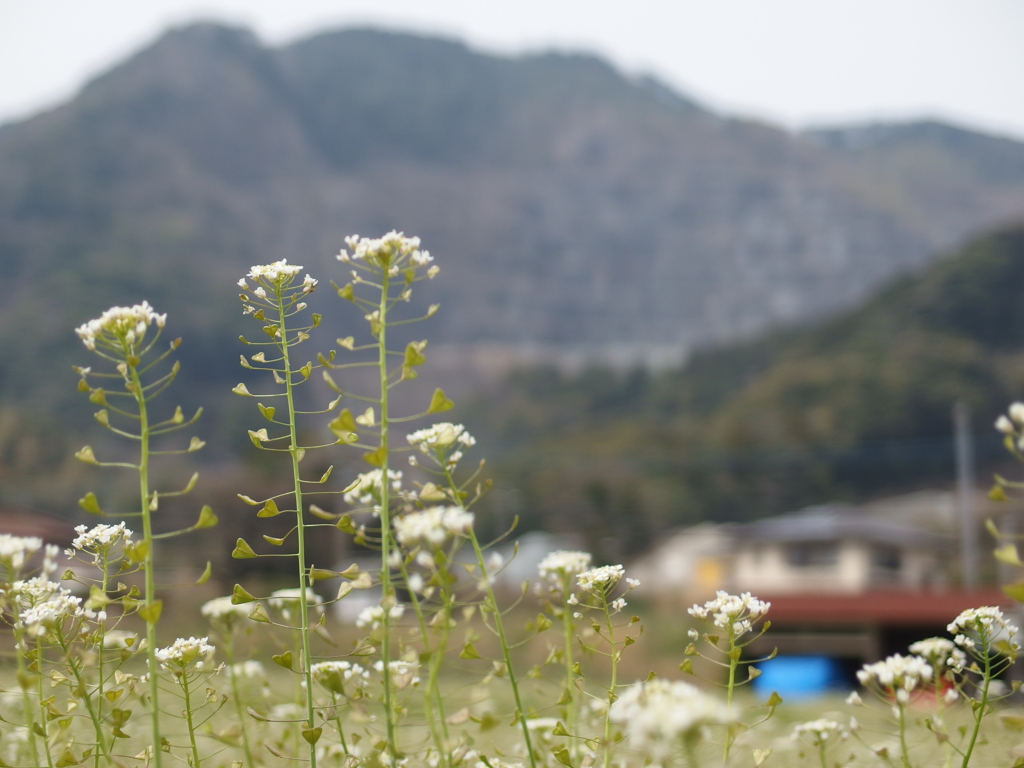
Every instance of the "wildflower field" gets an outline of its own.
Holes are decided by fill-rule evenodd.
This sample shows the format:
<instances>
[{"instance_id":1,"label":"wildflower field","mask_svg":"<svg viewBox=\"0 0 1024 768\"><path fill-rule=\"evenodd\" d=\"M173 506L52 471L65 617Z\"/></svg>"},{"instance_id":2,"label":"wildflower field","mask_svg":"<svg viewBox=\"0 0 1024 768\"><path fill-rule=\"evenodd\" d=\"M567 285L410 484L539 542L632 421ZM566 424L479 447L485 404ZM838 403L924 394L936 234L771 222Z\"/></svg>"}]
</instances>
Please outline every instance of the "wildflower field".
<instances>
[{"instance_id":1,"label":"wildflower field","mask_svg":"<svg viewBox=\"0 0 1024 768\"><path fill-rule=\"evenodd\" d=\"M1012 707L1018 631L998 607L981 606L950 618L949 638L927 638L858 672L861 691L813 703L788 704L775 694L759 701L748 690L761 662L746 650L770 628L770 605L749 594L718 596L689 610L693 625L670 674L637 674L643 623L628 605L642 586L619 565L595 563L587 552L551 552L518 595L499 594L494 579L507 563L477 537L475 503L490 490L467 426L430 419L453 406L443 391L435 389L419 414L394 413L388 396L426 361L426 340L389 349L389 330L422 318L404 316L414 286L440 271L418 240L393 232L377 240L352 236L338 258L346 277L332 284L340 300L356 304L366 320L358 335L326 328L305 302L320 282L284 261L252 268L239 282L242 311L255 322L240 362L248 377L233 391L255 401L252 444L291 467L292 484L266 499L238 493L257 518L285 517L293 524L283 536L263 536L268 553L238 538L232 558L293 558L293 586L259 595L243 584L196 609L210 628L203 636L179 637L163 611L154 540L189 535L218 523L214 510L202 505L192 527L170 532L160 524L161 500L191 493L195 476L170 489L155 488L152 464L162 456L198 452L205 443L184 431L199 419L164 403L179 369L173 355L181 340L160 341L171 320L148 305L113 307L76 330L96 364L78 368L80 392L97 407L96 422L130 445L132 461L110 461L86 445L76 458L101 470L133 473L139 484L138 506L121 512L104 508L103 493L87 493L78 503L85 510L113 521L80 528L66 553L37 538L0 535L3 615L10 628L12 668L0 705L0 766L337 766L468 768L630 766L1024 766L1024 716ZM379 551L379 568L333 570L309 563L306 544L328 535ZM367 470L353 478L304 472L308 452L358 452ZM330 618L340 603L359 593L381 596L359 612L354 627L339 632ZM336 396L317 411L300 411L296 388L320 377ZM1017 404L997 424L1014 452L1024 426L1024 407ZM376 373L373 391L349 391L345 373L356 367ZM1010 542L997 551L1002 560L1021 564ZM324 434L320 444L300 445L299 434ZM315 342L330 349L304 353Z\"/></svg>"}]
</instances>

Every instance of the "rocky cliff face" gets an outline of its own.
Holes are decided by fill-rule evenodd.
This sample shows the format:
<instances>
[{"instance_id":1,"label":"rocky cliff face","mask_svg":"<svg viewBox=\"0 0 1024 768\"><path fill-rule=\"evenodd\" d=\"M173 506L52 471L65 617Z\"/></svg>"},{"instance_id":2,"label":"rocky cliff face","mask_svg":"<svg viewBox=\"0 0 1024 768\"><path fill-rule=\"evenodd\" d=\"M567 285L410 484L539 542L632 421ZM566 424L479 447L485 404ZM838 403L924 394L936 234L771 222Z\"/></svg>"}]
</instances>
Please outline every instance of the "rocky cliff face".
<instances>
[{"instance_id":1,"label":"rocky cliff face","mask_svg":"<svg viewBox=\"0 0 1024 768\"><path fill-rule=\"evenodd\" d=\"M718 116L653 82L627 78L596 58L548 54L509 59L483 55L458 43L357 29L320 35L280 49L266 48L248 32L209 24L178 29L87 86L73 101L44 115L0 129L0 257L9 287L0 311L0 354L20 365L67 363L74 345L69 329L109 304L146 298L176 312L199 383L235 376L222 346L241 326L233 300L233 282L248 265L285 257L325 279L342 276L333 258L347 233L377 234L392 228L421 235L444 272L419 298L446 307L425 333L450 350L498 348L491 361L558 349L625 357L638 350L666 359L690 347L744 336L770 325L812 318L852 304L890 275L916 267L974 231L1024 214L1024 145L938 124L911 124L793 134L768 125ZM39 394L9 365L0 370L0 392L29 398Z\"/></svg>"}]
</instances>

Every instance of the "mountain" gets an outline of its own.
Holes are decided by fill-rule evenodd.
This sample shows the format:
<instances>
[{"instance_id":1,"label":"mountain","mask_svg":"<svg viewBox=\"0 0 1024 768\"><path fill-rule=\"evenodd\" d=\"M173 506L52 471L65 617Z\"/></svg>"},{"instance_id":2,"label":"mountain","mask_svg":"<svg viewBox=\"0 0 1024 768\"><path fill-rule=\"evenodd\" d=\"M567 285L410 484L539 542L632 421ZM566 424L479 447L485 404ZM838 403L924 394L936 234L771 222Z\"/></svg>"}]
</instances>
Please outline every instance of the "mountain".
<instances>
[{"instance_id":1,"label":"mountain","mask_svg":"<svg viewBox=\"0 0 1024 768\"><path fill-rule=\"evenodd\" d=\"M394 228L421 235L444 271L416 300L444 305L423 331L442 352L430 375L445 384L465 384L465 359L493 368L562 351L575 359L682 358L687 350L741 338L770 326L814 318L852 305L885 279L921 266L968 235L1024 213L1024 144L931 122L793 134L762 123L719 116L652 80L627 77L599 59L585 55L541 54L509 58L480 53L458 42L359 29L320 34L280 48L268 48L246 30L202 23L173 30L83 88L72 101L36 117L0 128L0 258L6 291L0 324L0 481L64 459L65 433L86 429L88 411L77 400L68 366L86 359L71 329L109 306L146 299L171 315L171 332L184 337L182 397L207 403L212 433L237 435L243 407L221 395L238 380L233 339L247 329L235 303L235 281L252 264L287 258L326 282L343 275L333 258L347 233L378 234ZM327 291L319 291L314 305L336 327L353 319Z\"/></svg>"},{"instance_id":2,"label":"mountain","mask_svg":"<svg viewBox=\"0 0 1024 768\"><path fill-rule=\"evenodd\" d=\"M980 482L1009 457L991 424L1013 399L1024 397L1024 226L986 234L917 275L892 281L854 311L804 327L772 332L751 341L702 352L681 369L656 373L591 370L574 375L536 368L518 372L487 398L459 414L497 458L499 483L510 494L497 505L523 516L528 524L588 530L617 542L644 539L666 525L709 519L743 520L841 498L856 500L927 484L950 485L953 477L951 406L960 399L970 407L981 465ZM1005 470L1010 477L1021 475L1020 467Z\"/></svg>"}]
</instances>

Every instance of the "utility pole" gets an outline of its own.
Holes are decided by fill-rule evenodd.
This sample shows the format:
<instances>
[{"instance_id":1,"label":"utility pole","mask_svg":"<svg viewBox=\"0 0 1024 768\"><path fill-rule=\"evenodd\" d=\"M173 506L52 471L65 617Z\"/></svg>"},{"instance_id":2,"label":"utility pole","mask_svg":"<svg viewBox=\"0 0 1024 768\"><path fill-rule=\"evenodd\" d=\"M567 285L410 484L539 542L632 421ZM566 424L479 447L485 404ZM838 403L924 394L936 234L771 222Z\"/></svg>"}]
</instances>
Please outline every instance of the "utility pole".
<instances>
[{"instance_id":1,"label":"utility pole","mask_svg":"<svg viewBox=\"0 0 1024 768\"><path fill-rule=\"evenodd\" d=\"M966 402L961 400L956 402L953 409L958 506L960 511L961 533L962 582L965 589L973 590L978 584L977 529L973 507L974 475L974 462L969 408Z\"/></svg>"}]
</instances>

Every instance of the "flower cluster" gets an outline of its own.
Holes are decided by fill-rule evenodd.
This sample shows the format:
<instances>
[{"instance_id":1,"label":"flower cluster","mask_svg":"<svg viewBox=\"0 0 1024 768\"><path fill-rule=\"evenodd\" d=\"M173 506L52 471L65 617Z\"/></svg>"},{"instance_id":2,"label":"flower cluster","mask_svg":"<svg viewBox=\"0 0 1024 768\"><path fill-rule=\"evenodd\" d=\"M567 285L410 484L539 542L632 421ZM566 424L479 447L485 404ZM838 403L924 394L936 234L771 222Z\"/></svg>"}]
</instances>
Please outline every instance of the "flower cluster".
<instances>
[{"instance_id":1,"label":"flower cluster","mask_svg":"<svg viewBox=\"0 0 1024 768\"><path fill-rule=\"evenodd\" d=\"M898 703L902 705L908 703L910 693L928 683L933 676L933 669L926 659L919 656L895 654L879 662L864 665L857 673L858 680L865 686L877 686L886 695L895 695Z\"/></svg>"},{"instance_id":2,"label":"flower cluster","mask_svg":"<svg viewBox=\"0 0 1024 768\"><path fill-rule=\"evenodd\" d=\"M694 733L703 726L732 723L735 718L732 712L717 699L707 695L694 686L680 681L655 679L625 687L611 706L610 716L613 721L627 728L627 739L631 746L647 755L657 764L670 758L680 738Z\"/></svg>"},{"instance_id":3,"label":"flower cluster","mask_svg":"<svg viewBox=\"0 0 1024 768\"><path fill-rule=\"evenodd\" d=\"M1017 627L1011 624L998 607L992 606L986 606L964 610L947 627L947 631L954 635L954 643L969 652L987 654L993 643L1004 640L1006 644L1001 650L1015 656L1020 647L1013 641L1019 631Z\"/></svg>"},{"instance_id":4,"label":"flower cluster","mask_svg":"<svg viewBox=\"0 0 1024 768\"><path fill-rule=\"evenodd\" d=\"M997 430L1009 436L1016 437L1021 437L1024 426L1024 403L1018 402L1014 402L1009 406L1008 415L1000 415L994 425Z\"/></svg>"},{"instance_id":5,"label":"flower cluster","mask_svg":"<svg viewBox=\"0 0 1024 768\"><path fill-rule=\"evenodd\" d=\"M467 534L471 529L475 516L459 507L450 506L448 507L434 507L421 511L413 512L394 519L395 534L398 541L404 546L411 547L422 543L436 548L442 546L449 536Z\"/></svg>"},{"instance_id":6,"label":"flower cluster","mask_svg":"<svg viewBox=\"0 0 1024 768\"><path fill-rule=\"evenodd\" d=\"M925 659L936 671L949 667L956 671L962 671L967 661L965 653L947 638L937 637L932 637L915 642L908 647L910 652Z\"/></svg>"},{"instance_id":7,"label":"flower cluster","mask_svg":"<svg viewBox=\"0 0 1024 768\"><path fill-rule=\"evenodd\" d=\"M538 566L539 576L557 586L561 586L566 577L577 576L588 570L592 561L592 555L586 552L578 551L557 550L550 553L543 558Z\"/></svg>"},{"instance_id":8,"label":"flower cluster","mask_svg":"<svg viewBox=\"0 0 1024 768\"><path fill-rule=\"evenodd\" d=\"M96 564L118 548L131 543L132 532L124 522L115 525L99 524L90 529L83 525L76 526L75 530L78 535L72 542L74 548L92 555ZM72 557L73 551L67 550L66 554Z\"/></svg>"},{"instance_id":9,"label":"flower cluster","mask_svg":"<svg viewBox=\"0 0 1024 768\"><path fill-rule=\"evenodd\" d=\"M624 575L624 569L622 565L609 565L587 570L577 575L577 584L584 591L599 597L605 597L614 590Z\"/></svg>"},{"instance_id":10,"label":"flower cluster","mask_svg":"<svg viewBox=\"0 0 1024 768\"><path fill-rule=\"evenodd\" d=\"M359 474L343 495L344 501L349 504L366 506L377 503L380 499L382 487L382 469L376 469L369 472ZM402 486L402 472L388 469L388 478L393 492L400 493Z\"/></svg>"},{"instance_id":11,"label":"flower cluster","mask_svg":"<svg viewBox=\"0 0 1024 768\"><path fill-rule=\"evenodd\" d=\"M100 317L89 321L76 329L76 333L88 349L95 350L98 343L102 346L124 352L126 347L132 347L142 341L149 326L155 323L160 330L164 327L167 315L157 314L147 301L130 307L113 307L104 312Z\"/></svg>"},{"instance_id":12,"label":"flower cluster","mask_svg":"<svg viewBox=\"0 0 1024 768\"><path fill-rule=\"evenodd\" d=\"M200 610L201 615L215 624L223 624L229 628L239 619L247 618L250 612L250 607L245 604L232 604L232 597L226 596L212 599L203 604Z\"/></svg>"},{"instance_id":13,"label":"flower cluster","mask_svg":"<svg viewBox=\"0 0 1024 768\"><path fill-rule=\"evenodd\" d=\"M357 617L356 622L356 626L362 628L370 627L372 629L376 629L380 627L383 621L384 615L384 610L383 606L377 605L364 608ZM394 605L390 608L389 615L392 620L398 620L404 613L404 605L399 603Z\"/></svg>"},{"instance_id":14,"label":"flower cluster","mask_svg":"<svg viewBox=\"0 0 1024 768\"><path fill-rule=\"evenodd\" d=\"M43 545L43 539L36 537L23 537L6 534L0 534L0 562L5 566L9 575L20 571L25 564Z\"/></svg>"},{"instance_id":15,"label":"flower cluster","mask_svg":"<svg viewBox=\"0 0 1024 768\"><path fill-rule=\"evenodd\" d=\"M97 614L82 607L82 599L71 595L70 590L55 587L46 598L26 608L19 615L17 625L30 637L42 637L53 631L59 631L68 619L81 618L94 618ZM37 583L42 586L42 582Z\"/></svg>"},{"instance_id":16,"label":"flower cluster","mask_svg":"<svg viewBox=\"0 0 1024 768\"><path fill-rule=\"evenodd\" d=\"M707 602L702 606L696 604L687 610L691 616L711 623L716 627L731 632L734 637L739 637L751 631L755 623L764 617L772 604L760 600L748 593L732 595L724 591L717 591L715 599Z\"/></svg>"},{"instance_id":17,"label":"flower cluster","mask_svg":"<svg viewBox=\"0 0 1024 768\"><path fill-rule=\"evenodd\" d=\"M156 650L155 654L164 669L172 669L172 666L179 669L183 669L194 662L197 669L201 669L203 662L200 657L204 658L212 654L216 648L208 643L208 637L198 638L190 637L186 638L179 638L170 646Z\"/></svg>"},{"instance_id":18,"label":"flower cluster","mask_svg":"<svg viewBox=\"0 0 1024 768\"><path fill-rule=\"evenodd\" d=\"M822 718L816 720L798 724L794 729L792 736L793 739L799 739L801 735L805 734L810 735L815 743L819 745L827 741L830 737L837 736L844 739L848 737L849 733L841 724L833 720Z\"/></svg>"},{"instance_id":19,"label":"flower cluster","mask_svg":"<svg viewBox=\"0 0 1024 768\"><path fill-rule=\"evenodd\" d=\"M370 682L370 672L360 665L347 661L327 661L314 664L311 668L311 672L314 679L327 690L340 695L344 695L346 685L350 685L357 689L361 688Z\"/></svg>"},{"instance_id":20,"label":"flower cluster","mask_svg":"<svg viewBox=\"0 0 1024 768\"><path fill-rule=\"evenodd\" d=\"M302 265L288 265L286 258L270 264L253 266L246 276L258 282L275 285L286 282L297 275L302 269ZM250 289L244 278L238 281L238 285L244 289Z\"/></svg>"},{"instance_id":21,"label":"flower cluster","mask_svg":"<svg viewBox=\"0 0 1024 768\"><path fill-rule=\"evenodd\" d=\"M396 269L407 259L410 265L416 267L424 266L433 261L428 251L420 250L420 237L405 238L404 233L393 230L380 238L369 238L353 235L345 238L346 244L352 253L343 249L336 258L343 263L361 262L369 262L383 268ZM433 271L432 277L438 272Z\"/></svg>"},{"instance_id":22,"label":"flower cluster","mask_svg":"<svg viewBox=\"0 0 1024 768\"><path fill-rule=\"evenodd\" d=\"M470 447L476 444L476 440L465 428L462 424L453 424L449 422L441 422L407 435L407 439L410 445L417 447L423 454L434 457L439 453L444 454L445 450L457 445L457 449L443 457L443 461L450 466L457 464L462 457L462 449ZM414 463L414 457L410 457L410 463Z\"/></svg>"}]
</instances>

